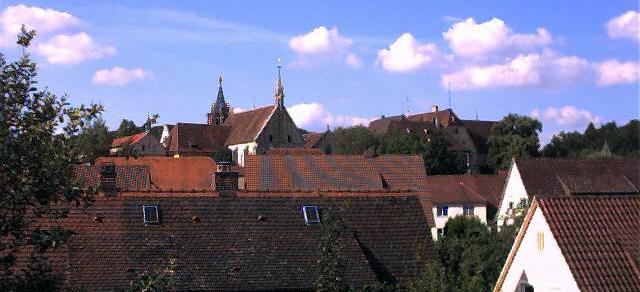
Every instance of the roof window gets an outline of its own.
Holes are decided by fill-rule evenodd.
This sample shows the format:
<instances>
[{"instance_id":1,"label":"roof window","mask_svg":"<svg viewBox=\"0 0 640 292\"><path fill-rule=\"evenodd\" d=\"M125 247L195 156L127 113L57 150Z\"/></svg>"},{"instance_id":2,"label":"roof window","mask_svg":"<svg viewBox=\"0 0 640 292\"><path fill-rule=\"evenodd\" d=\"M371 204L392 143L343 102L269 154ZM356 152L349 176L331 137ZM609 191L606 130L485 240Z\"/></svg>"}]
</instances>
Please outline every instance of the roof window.
<instances>
[{"instance_id":1,"label":"roof window","mask_svg":"<svg viewBox=\"0 0 640 292\"><path fill-rule=\"evenodd\" d=\"M316 206L303 206L302 209L304 217L305 223L306 225L318 224L320 223L320 219L319 208Z\"/></svg>"},{"instance_id":2,"label":"roof window","mask_svg":"<svg viewBox=\"0 0 640 292\"><path fill-rule=\"evenodd\" d=\"M159 223L159 217L158 206L143 206L143 220L145 225L150 224L155 224Z\"/></svg>"}]
</instances>

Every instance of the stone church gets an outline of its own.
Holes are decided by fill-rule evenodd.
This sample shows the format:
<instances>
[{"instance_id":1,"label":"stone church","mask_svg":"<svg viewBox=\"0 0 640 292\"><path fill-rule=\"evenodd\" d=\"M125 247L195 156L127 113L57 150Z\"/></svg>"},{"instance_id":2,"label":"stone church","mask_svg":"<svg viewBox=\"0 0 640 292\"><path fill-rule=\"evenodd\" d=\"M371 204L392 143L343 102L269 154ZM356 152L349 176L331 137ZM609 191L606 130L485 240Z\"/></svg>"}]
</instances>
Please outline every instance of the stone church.
<instances>
[{"instance_id":1,"label":"stone church","mask_svg":"<svg viewBox=\"0 0 640 292\"><path fill-rule=\"evenodd\" d=\"M243 167L246 155L264 154L271 148L301 148L305 144L301 132L296 125L287 111L285 104L285 97L280 70L279 69L274 95L274 104L234 114L231 107L225 99L222 87L222 76L218 80L218 93L207 116L207 124L179 123L173 126L166 125L160 140L168 150L168 154L174 157L195 156L210 156L219 151L229 150L232 154L232 160Z\"/></svg>"}]
</instances>

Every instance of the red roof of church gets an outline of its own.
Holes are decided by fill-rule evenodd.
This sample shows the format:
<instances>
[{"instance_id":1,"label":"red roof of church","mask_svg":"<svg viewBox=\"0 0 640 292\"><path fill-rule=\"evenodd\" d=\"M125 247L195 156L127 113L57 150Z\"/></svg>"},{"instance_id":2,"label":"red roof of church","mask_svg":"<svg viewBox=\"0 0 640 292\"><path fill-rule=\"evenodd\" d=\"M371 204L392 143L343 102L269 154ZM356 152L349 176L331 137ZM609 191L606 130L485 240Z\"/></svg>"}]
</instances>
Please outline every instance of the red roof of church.
<instances>
[{"instance_id":1,"label":"red roof of church","mask_svg":"<svg viewBox=\"0 0 640 292\"><path fill-rule=\"evenodd\" d=\"M223 125L230 127L231 131L225 145L232 145L248 143L254 141L263 128L265 127L271 115L277 107L273 105L263 107L243 112L231 114Z\"/></svg>"}]
</instances>

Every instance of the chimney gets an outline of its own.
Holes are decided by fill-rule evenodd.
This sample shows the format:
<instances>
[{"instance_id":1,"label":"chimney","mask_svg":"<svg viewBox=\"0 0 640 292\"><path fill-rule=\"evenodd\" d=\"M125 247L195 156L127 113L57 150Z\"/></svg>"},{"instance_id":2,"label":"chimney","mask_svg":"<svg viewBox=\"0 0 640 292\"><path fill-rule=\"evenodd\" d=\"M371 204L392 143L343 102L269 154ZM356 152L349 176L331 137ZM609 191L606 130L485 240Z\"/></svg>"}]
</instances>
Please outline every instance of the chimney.
<instances>
[{"instance_id":1,"label":"chimney","mask_svg":"<svg viewBox=\"0 0 640 292\"><path fill-rule=\"evenodd\" d=\"M437 113L439 109L437 104L433 104L432 107L432 111L433 113Z\"/></svg>"},{"instance_id":2,"label":"chimney","mask_svg":"<svg viewBox=\"0 0 640 292\"><path fill-rule=\"evenodd\" d=\"M229 162L217 162L217 167L216 171L212 173L212 188L216 191L218 191L221 197L235 196L237 192L238 188L238 180L239 174L233 171Z\"/></svg>"},{"instance_id":3,"label":"chimney","mask_svg":"<svg viewBox=\"0 0 640 292\"><path fill-rule=\"evenodd\" d=\"M117 187L116 183L117 175L115 164L112 162L105 162L100 165L100 179L99 190L103 193L109 196L114 195L117 191Z\"/></svg>"}]
</instances>

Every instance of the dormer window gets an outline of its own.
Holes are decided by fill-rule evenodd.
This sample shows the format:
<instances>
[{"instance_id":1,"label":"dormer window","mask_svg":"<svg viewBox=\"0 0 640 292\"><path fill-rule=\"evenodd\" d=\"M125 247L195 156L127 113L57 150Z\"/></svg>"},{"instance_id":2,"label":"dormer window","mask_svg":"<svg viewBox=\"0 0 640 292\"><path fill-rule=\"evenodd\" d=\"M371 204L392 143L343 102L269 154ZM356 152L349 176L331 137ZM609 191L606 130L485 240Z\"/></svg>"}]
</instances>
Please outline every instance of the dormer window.
<instances>
[{"instance_id":1,"label":"dormer window","mask_svg":"<svg viewBox=\"0 0 640 292\"><path fill-rule=\"evenodd\" d=\"M318 206L303 206L302 208L304 220L305 220L305 224L309 225L318 224L320 223L320 217L319 210Z\"/></svg>"},{"instance_id":2,"label":"dormer window","mask_svg":"<svg viewBox=\"0 0 640 292\"><path fill-rule=\"evenodd\" d=\"M159 223L159 217L158 206L152 206L146 205L148 206L143 206L143 221L145 225L151 224L155 224Z\"/></svg>"}]
</instances>

